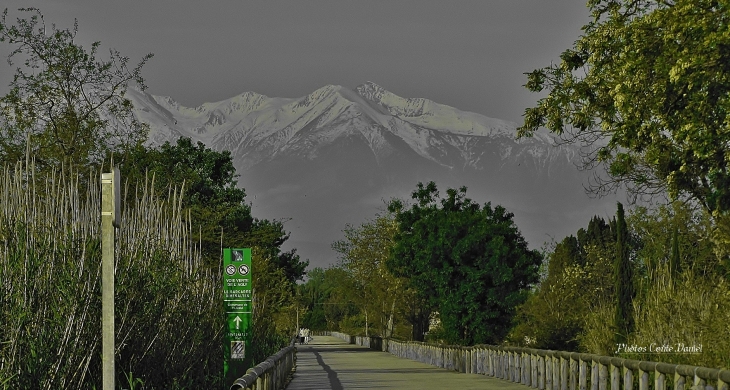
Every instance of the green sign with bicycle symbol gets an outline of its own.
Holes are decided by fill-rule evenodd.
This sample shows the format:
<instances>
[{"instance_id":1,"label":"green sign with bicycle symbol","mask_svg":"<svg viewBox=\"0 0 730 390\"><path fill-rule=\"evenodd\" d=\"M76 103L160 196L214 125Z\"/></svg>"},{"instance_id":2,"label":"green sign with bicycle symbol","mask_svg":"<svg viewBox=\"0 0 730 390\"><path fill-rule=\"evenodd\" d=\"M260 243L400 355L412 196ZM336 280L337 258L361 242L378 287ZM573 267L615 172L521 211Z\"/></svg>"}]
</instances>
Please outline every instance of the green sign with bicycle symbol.
<instances>
[{"instance_id":1,"label":"green sign with bicycle symbol","mask_svg":"<svg viewBox=\"0 0 730 390\"><path fill-rule=\"evenodd\" d=\"M227 326L224 342L224 368L225 388L229 387L238 378L244 375L252 362L250 354L252 319L251 271L252 265L251 248L223 248L223 297Z\"/></svg>"}]
</instances>

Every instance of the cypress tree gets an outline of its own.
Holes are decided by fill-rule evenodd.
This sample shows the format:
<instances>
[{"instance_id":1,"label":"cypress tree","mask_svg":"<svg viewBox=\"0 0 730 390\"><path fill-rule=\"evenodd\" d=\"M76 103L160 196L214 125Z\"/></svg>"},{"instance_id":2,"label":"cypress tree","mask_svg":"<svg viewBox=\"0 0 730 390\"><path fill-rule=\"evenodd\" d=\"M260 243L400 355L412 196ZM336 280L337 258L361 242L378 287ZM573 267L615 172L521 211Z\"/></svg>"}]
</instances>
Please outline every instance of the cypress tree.
<instances>
[{"instance_id":1,"label":"cypress tree","mask_svg":"<svg viewBox=\"0 0 730 390\"><path fill-rule=\"evenodd\" d=\"M680 258L678 238L678 228L679 227L675 226L672 238L672 253L670 259L670 274L673 281L674 277L679 274L680 270Z\"/></svg>"},{"instance_id":2,"label":"cypress tree","mask_svg":"<svg viewBox=\"0 0 730 390\"><path fill-rule=\"evenodd\" d=\"M616 248L614 262L614 274L616 305L615 319L616 331L616 343L625 343L633 328L632 301L634 296L633 279L629 255L628 235L623 206L620 202L618 204L617 215L615 224L616 228Z\"/></svg>"}]
</instances>

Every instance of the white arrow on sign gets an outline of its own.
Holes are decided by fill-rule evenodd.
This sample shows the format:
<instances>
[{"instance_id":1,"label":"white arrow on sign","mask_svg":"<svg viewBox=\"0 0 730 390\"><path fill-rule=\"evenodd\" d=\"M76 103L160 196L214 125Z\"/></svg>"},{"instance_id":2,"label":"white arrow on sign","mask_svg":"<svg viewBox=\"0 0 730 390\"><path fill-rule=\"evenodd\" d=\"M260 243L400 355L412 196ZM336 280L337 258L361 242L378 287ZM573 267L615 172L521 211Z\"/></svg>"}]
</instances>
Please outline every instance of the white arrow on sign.
<instances>
[{"instance_id":1,"label":"white arrow on sign","mask_svg":"<svg viewBox=\"0 0 730 390\"><path fill-rule=\"evenodd\" d=\"M236 328L238 331L240 323L242 320L239 316L236 316L235 320L234 318L234 322L236 323Z\"/></svg>"}]
</instances>

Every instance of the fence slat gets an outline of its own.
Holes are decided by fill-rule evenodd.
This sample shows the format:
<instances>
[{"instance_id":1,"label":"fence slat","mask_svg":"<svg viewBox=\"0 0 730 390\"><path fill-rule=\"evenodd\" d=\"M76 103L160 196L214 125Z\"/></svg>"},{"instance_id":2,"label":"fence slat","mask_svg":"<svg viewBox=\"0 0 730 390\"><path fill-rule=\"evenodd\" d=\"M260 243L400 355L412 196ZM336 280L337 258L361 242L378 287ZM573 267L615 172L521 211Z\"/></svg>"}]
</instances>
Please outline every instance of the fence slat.
<instances>
[{"instance_id":1,"label":"fence slat","mask_svg":"<svg viewBox=\"0 0 730 390\"><path fill-rule=\"evenodd\" d=\"M542 390L650 390L683 390L729 390L730 371L700 367L640 361L587 354L558 351L537 350L528 348L481 345L471 347L449 346L366 337L356 337L336 332L329 333L348 342L388 352L396 356L419 361L454 371L487 375ZM673 381L673 389L667 389L667 374ZM271 375L285 377L283 369ZM634 385L634 377L638 378L638 389ZM652 372L654 380L650 382ZM692 389L686 389L689 384Z\"/></svg>"}]
</instances>

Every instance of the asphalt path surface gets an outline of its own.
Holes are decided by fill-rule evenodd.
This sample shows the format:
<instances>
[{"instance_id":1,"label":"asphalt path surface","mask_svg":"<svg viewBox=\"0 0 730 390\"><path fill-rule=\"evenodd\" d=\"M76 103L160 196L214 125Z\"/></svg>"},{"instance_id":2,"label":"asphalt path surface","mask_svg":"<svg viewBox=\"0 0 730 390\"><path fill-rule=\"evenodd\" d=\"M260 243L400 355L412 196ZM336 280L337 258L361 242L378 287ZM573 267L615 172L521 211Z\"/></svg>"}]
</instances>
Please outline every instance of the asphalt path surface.
<instances>
[{"instance_id":1,"label":"asphalt path surface","mask_svg":"<svg viewBox=\"0 0 730 390\"><path fill-rule=\"evenodd\" d=\"M286 389L290 390L393 389L477 389L500 390L527 390L526 386L499 379L477 374L465 374L436 367L408 359L396 357L386 352L374 351L365 347L349 344L338 338L327 336L315 336L309 344L297 345L297 367L292 380Z\"/></svg>"}]
</instances>

